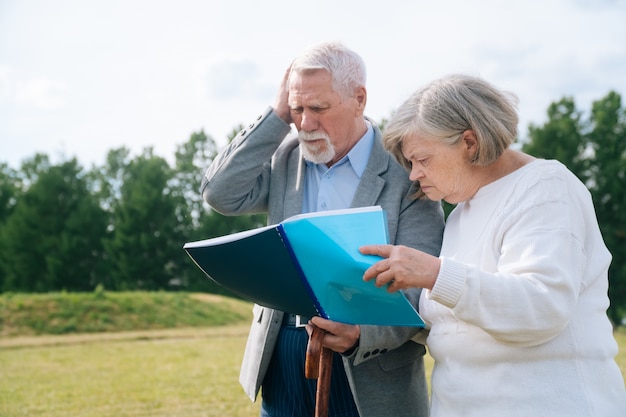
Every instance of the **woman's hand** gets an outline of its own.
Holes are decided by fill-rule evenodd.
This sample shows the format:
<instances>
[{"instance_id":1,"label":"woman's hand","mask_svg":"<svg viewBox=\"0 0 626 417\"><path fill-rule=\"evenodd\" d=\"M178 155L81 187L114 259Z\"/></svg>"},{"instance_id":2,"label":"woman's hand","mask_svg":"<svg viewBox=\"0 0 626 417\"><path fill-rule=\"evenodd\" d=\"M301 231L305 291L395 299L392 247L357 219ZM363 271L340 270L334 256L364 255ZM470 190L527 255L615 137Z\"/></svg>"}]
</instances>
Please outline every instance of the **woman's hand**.
<instances>
[{"instance_id":1,"label":"woman's hand","mask_svg":"<svg viewBox=\"0 0 626 417\"><path fill-rule=\"evenodd\" d=\"M432 289L435 283L440 267L440 259L431 255L425 253L405 246L397 245L367 245L359 249L362 254L369 255L376 255L386 259L379 261L366 270L363 276L364 281L375 280L375 286L380 287L388 284L388 291L391 292L414 287Z\"/></svg>"}]
</instances>

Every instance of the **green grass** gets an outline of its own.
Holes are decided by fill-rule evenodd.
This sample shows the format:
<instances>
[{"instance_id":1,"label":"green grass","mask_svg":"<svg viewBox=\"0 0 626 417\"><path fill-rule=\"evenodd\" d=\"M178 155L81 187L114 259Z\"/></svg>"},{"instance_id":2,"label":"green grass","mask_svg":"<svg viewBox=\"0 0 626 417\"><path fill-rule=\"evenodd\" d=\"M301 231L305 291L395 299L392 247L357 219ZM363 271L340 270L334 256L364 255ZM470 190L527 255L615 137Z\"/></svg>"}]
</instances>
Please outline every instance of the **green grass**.
<instances>
[{"instance_id":1,"label":"green grass","mask_svg":"<svg viewBox=\"0 0 626 417\"><path fill-rule=\"evenodd\" d=\"M7 294L0 295L0 337L51 334L89 333L121 331L163 329L183 327L212 326L236 323L247 320L249 308L248 304L235 299L205 295L182 293L152 292L124 292L118 293L98 290L92 293Z\"/></svg>"},{"instance_id":2,"label":"green grass","mask_svg":"<svg viewBox=\"0 0 626 417\"><path fill-rule=\"evenodd\" d=\"M127 339L109 340L105 337L85 343L60 343L58 337L39 336L39 345L5 348L0 347L0 416L7 417L29 416L54 417L118 417L133 416L167 417L259 416L259 405L248 400L238 383L238 371L248 329L248 325L233 325L206 329L194 329L163 335L153 330L154 339L145 336L135 337L130 332ZM47 344L42 339L52 339L55 343Z\"/></svg>"},{"instance_id":3,"label":"green grass","mask_svg":"<svg viewBox=\"0 0 626 417\"><path fill-rule=\"evenodd\" d=\"M97 291L93 293L0 294L0 413L2 417L27 416L58 417L81 416L258 416L258 405L249 401L238 384L238 372L251 316L251 304L240 300L205 294L146 292L116 293Z\"/></svg>"},{"instance_id":4,"label":"green grass","mask_svg":"<svg viewBox=\"0 0 626 417\"><path fill-rule=\"evenodd\" d=\"M2 333L11 333L0 338L0 417L166 417L259 416L259 403L249 402L238 382L239 367L245 344L251 312L251 304L242 301L216 296L184 294L139 293L113 294L107 292L105 297L122 305L128 302L125 298L137 298L133 304L143 306L137 314L134 308L109 307L107 315L114 311L122 317L111 317L112 322L121 323L128 331L87 333L67 332L61 335L57 329L69 329L61 318L68 310L83 314L81 321L90 316L84 312L91 311L78 299L94 295L55 294L38 296L22 295L0 296L3 324ZM154 319L155 303L162 314L179 314L172 311L192 304L200 317L210 317L216 325L198 326L196 320ZM617 360L623 375L626 375L626 330L620 328L615 335L621 347ZM51 309L50 321L58 324L53 326L43 325L35 329L26 323L42 321L47 311L41 305ZM150 323L152 331L136 327L139 323ZM150 312L151 319L136 318L143 311ZM432 369L432 358L426 357L427 373ZM29 308L39 320L27 319ZM36 335L42 329L48 329L48 334ZM153 296L160 302L144 300ZM65 297L76 301L58 301Z\"/></svg>"}]
</instances>

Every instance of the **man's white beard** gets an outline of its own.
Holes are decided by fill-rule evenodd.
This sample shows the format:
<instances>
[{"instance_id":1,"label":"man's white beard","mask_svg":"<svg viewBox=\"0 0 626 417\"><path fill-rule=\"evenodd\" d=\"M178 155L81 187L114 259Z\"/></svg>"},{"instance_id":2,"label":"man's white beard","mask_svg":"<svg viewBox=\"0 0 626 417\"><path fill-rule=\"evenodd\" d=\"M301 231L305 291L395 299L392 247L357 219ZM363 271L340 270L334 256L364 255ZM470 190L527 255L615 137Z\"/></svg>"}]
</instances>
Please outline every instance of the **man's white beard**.
<instances>
[{"instance_id":1,"label":"man's white beard","mask_svg":"<svg viewBox=\"0 0 626 417\"><path fill-rule=\"evenodd\" d=\"M302 153L305 159L317 164L326 163L330 162L335 157L335 151L331 143L329 136L324 132L319 131L311 132L299 131L298 134ZM309 142L311 140L319 140L321 139L325 140L322 145L314 145Z\"/></svg>"}]
</instances>

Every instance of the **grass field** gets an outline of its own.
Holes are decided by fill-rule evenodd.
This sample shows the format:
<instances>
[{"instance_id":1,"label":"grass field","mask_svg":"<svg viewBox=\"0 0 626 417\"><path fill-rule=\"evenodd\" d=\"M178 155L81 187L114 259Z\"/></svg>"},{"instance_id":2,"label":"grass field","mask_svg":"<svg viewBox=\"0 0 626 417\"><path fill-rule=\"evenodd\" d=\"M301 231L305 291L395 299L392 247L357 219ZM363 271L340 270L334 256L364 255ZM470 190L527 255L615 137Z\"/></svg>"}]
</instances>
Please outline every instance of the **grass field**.
<instances>
[{"instance_id":1,"label":"grass field","mask_svg":"<svg viewBox=\"0 0 626 417\"><path fill-rule=\"evenodd\" d=\"M15 343L10 347L0 347L0 417L34 416L49 417L140 417L190 417L259 416L258 404L253 404L244 394L238 383L238 371L248 328L247 324L223 327L182 329L171 331L131 332L109 339L104 335L88 338L68 336L41 336L21 340L22 346Z\"/></svg>"},{"instance_id":2,"label":"grass field","mask_svg":"<svg viewBox=\"0 0 626 417\"><path fill-rule=\"evenodd\" d=\"M231 324L208 327L191 327L118 332L54 335L16 335L0 338L0 417L32 416L37 417L197 417L259 416L259 403L253 404L244 394L238 383L239 366L247 336L250 306L244 303L228 301L239 314L245 311L247 316ZM622 374L626 376L626 331L620 330L616 335L621 348L618 360ZM427 361L427 370L433 368L430 357ZM225 301L209 297L212 302L221 303Z\"/></svg>"},{"instance_id":3,"label":"grass field","mask_svg":"<svg viewBox=\"0 0 626 417\"><path fill-rule=\"evenodd\" d=\"M207 294L193 294L181 292L111 292L97 289L90 293L0 294L0 337L35 335L115 332L124 331L166 329L185 327L216 326L247 321L250 313L250 304L237 299Z\"/></svg>"}]
</instances>

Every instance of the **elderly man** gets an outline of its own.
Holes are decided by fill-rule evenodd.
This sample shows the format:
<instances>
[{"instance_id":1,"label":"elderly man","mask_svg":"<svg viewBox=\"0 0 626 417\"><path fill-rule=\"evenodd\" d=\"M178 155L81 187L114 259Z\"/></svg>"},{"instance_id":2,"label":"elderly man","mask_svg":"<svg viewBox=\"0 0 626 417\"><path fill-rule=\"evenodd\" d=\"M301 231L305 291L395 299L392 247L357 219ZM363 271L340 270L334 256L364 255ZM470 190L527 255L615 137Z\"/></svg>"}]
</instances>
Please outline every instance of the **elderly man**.
<instances>
[{"instance_id":1,"label":"elderly man","mask_svg":"<svg viewBox=\"0 0 626 417\"><path fill-rule=\"evenodd\" d=\"M269 223L277 223L295 214L352 207L379 205L386 210L390 240L435 255L439 254L443 228L443 213L439 203L411 198L414 191L405 170L383 149L380 130L364 114L367 96L365 85L365 64L355 52L338 43L324 43L310 48L294 60L284 76L275 104L245 129L216 157L203 178L202 190L204 198L216 211L229 215L267 212ZM347 325L314 317L313 324L327 331L322 343L334 351L328 416L428 416L428 397L423 364L424 346L411 341L420 328ZM312 416L315 405L315 382L304 377L304 365L308 334L299 324L310 320L256 305L239 380L253 402L262 386L262 416ZM419 289L406 291L407 297L417 306ZM290 135L291 124L295 125L299 135ZM324 260L320 258L320 268L324 268ZM398 393L402 393L402 401L398 401Z\"/></svg>"}]
</instances>

